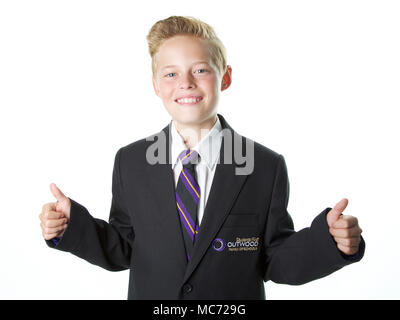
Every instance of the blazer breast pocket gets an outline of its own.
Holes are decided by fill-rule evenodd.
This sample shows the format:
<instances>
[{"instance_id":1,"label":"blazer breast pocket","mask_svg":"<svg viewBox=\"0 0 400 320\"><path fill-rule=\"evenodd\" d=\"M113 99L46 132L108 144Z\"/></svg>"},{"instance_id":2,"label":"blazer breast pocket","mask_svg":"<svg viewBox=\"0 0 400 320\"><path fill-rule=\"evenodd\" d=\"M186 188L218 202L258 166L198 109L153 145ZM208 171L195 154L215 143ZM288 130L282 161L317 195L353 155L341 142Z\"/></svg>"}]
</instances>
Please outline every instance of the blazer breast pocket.
<instances>
[{"instance_id":1,"label":"blazer breast pocket","mask_svg":"<svg viewBox=\"0 0 400 320\"><path fill-rule=\"evenodd\" d=\"M228 227L226 228L233 227L253 227L258 225L258 215L256 214L229 214L224 223L222 227Z\"/></svg>"}]
</instances>

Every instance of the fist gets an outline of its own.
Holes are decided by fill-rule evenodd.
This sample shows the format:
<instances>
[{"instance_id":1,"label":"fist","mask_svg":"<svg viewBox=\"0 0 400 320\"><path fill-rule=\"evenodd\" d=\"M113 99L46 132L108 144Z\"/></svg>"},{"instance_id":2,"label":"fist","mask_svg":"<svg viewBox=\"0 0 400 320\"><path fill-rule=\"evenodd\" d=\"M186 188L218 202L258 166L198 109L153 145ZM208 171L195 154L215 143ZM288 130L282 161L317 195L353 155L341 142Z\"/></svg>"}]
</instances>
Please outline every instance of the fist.
<instances>
[{"instance_id":1,"label":"fist","mask_svg":"<svg viewBox=\"0 0 400 320\"><path fill-rule=\"evenodd\" d=\"M359 227L357 218L350 215L342 215L342 213L348 205L348 200L344 198L336 204L334 208L329 211L326 217L329 228L329 231L332 236L337 244L338 249L342 252L347 255L351 255L357 253L359 249L359 245L361 241L361 237L362 229Z\"/></svg>"},{"instance_id":2,"label":"fist","mask_svg":"<svg viewBox=\"0 0 400 320\"><path fill-rule=\"evenodd\" d=\"M68 225L69 220L70 216L70 210L71 206L70 199L64 195L61 191L53 182L50 186L50 189L53 195L57 200L56 202L48 203L42 206L42 211L39 216L40 221L41 221L40 225L42 230L42 234L45 240L49 240L58 237L62 237Z\"/></svg>"}]
</instances>

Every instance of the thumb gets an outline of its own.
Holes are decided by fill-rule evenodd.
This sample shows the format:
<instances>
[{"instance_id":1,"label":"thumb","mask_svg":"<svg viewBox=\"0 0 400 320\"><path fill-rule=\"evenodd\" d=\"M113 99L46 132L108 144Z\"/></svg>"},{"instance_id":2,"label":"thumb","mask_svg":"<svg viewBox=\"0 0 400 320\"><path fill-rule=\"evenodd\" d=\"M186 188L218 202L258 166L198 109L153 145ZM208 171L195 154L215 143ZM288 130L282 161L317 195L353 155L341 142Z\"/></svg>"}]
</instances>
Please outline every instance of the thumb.
<instances>
[{"instance_id":1,"label":"thumb","mask_svg":"<svg viewBox=\"0 0 400 320\"><path fill-rule=\"evenodd\" d=\"M50 184L50 189L53 195L57 200L57 201L61 201L65 199L66 197L57 186L53 183Z\"/></svg>"},{"instance_id":2,"label":"thumb","mask_svg":"<svg viewBox=\"0 0 400 320\"><path fill-rule=\"evenodd\" d=\"M348 199L344 198L336 204L333 209L330 210L327 215L327 222L329 227L333 227L332 226L336 220L337 221L347 206L348 204Z\"/></svg>"}]
</instances>

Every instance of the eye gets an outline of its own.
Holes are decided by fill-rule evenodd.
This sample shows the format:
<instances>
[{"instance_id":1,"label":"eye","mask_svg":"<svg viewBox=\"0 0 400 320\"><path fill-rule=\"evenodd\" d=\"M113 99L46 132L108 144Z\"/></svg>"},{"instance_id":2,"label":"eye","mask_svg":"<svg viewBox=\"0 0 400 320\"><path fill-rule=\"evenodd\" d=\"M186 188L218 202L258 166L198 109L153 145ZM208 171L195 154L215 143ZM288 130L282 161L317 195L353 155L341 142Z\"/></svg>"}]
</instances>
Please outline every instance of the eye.
<instances>
[{"instance_id":1,"label":"eye","mask_svg":"<svg viewBox=\"0 0 400 320\"><path fill-rule=\"evenodd\" d=\"M209 70L203 68L201 69L195 70L199 72L197 73L204 73L208 71Z\"/></svg>"},{"instance_id":2,"label":"eye","mask_svg":"<svg viewBox=\"0 0 400 320\"><path fill-rule=\"evenodd\" d=\"M169 73L165 76L168 77L174 77L172 76L176 74L172 72L170 73Z\"/></svg>"}]
</instances>

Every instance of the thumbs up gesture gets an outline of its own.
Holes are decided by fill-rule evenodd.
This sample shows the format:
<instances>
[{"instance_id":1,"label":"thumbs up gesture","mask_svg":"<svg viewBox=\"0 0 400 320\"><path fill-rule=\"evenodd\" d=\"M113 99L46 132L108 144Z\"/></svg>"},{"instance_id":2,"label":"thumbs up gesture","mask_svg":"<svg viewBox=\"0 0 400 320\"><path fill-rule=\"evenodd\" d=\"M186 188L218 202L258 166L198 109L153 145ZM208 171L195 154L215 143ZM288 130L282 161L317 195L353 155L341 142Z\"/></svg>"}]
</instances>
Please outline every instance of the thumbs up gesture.
<instances>
[{"instance_id":1,"label":"thumbs up gesture","mask_svg":"<svg viewBox=\"0 0 400 320\"><path fill-rule=\"evenodd\" d=\"M55 202L47 203L43 205L41 214L38 216L41 222L40 226L41 226L43 236L45 240L49 240L58 237L62 237L68 224L70 218L70 214L71 204L70 199L64 195L58 187L53 183L50 186L50 190L57 201Z\"/></svg>"},{"instance_id":2,"label":"thumbs up gesture","mask_svg":"<svg viewBox=\"0 0 400 320\"><path fill-rule=\"evenodd\" d=\"M348 200L344 198L335 205L334 208L329 211L326 217L329 228L330 233L336 242L338 249L342 252L347 255L351 255L356 253L359 249L359 245L361 241L361 237L362 229L359 227L357 218L350 215L344 215L342 214L348 204Z\"/></svg>"}]
</instances>

